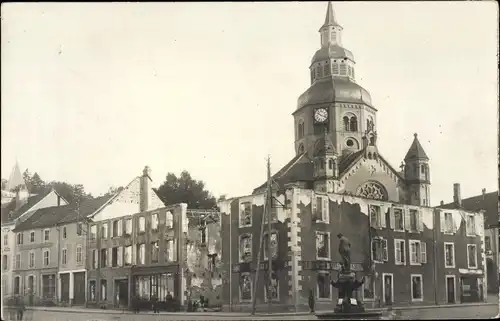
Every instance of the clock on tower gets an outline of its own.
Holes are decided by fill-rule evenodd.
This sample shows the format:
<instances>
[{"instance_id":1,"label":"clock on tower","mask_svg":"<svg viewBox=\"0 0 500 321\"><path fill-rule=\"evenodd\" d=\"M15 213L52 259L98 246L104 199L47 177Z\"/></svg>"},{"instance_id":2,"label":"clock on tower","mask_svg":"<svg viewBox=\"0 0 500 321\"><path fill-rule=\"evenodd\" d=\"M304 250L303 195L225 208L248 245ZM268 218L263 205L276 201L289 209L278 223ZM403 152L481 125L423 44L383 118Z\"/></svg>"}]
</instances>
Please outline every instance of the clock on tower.
<instances>
[{"instance_id":1,"label":"clock on tower","mask_svg":"<svg viewBox=\"0 0 500 321\"><path fill-rule=\"evenodd\" d=\"M327 109L323 108L319 108L314 110L314 120L316 123L320 123L322 124L327 122L328 118L328 113Z\"/></svg>"}]
</instances>

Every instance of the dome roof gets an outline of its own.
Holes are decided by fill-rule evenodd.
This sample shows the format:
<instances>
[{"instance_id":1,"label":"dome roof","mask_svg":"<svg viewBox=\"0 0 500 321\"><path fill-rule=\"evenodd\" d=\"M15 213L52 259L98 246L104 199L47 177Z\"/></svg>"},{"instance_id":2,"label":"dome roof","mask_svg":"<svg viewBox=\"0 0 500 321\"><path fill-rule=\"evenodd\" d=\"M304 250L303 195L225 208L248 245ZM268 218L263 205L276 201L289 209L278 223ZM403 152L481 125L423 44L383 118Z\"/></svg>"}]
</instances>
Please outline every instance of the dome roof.
<instances>
[{"instance_id":1,"label":"dome roof","mask_svg":"<svg viewBox=\"0 0 500 321\"><path fill-rule=\"evenodd\" d=\"M298 103L297 110L307 105L313 104L338 102L355 103L361 103L373 107L370 94L362 87L346 78L336 77L327 77L317 81L298 98Z\"/></svg>"},{"instance_id":2,"label":"dome roof","mask_svg":"<svg viewBox=\"0 0 500 321\"><path fill-rule=\"evenodd\" d=\"M314 55L312 59L311 64L316 63L314 62L322 61L330 59L340 59L347 58L354 62L354 57L351 51L348 50L337 45L330 44L329 46L326 46L319 49Z\"/></svg>"}]
</instances>

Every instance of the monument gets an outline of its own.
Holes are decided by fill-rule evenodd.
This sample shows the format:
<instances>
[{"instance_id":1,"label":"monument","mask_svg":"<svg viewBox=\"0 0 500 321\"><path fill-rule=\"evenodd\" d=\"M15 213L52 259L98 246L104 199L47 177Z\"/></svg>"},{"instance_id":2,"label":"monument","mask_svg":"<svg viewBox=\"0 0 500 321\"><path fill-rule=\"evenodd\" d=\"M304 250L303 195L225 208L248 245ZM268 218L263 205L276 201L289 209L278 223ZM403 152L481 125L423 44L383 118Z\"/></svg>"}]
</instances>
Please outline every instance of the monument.
<instances>
[{"instance_id":1,"label":"monument","mask_svg":"<svg viewBox=\"0 0 500 321\"><path fill-rule=\"evenodd\" d=\"M316 313L316 318L324 320L351 319L380 319L382 313L377 311L365 311L365 309L362 302L356 298L353 298L353 292L361 287L364 282L364 277L360 280L356 280L356 274L351 271L350 248L350 243L348 239L340 233L336 236L339 238L339 252L342 259L341 268L336 281L331 281L332 286L338 289L338 302L333 312Z\"/></svg>"}]
</instances>

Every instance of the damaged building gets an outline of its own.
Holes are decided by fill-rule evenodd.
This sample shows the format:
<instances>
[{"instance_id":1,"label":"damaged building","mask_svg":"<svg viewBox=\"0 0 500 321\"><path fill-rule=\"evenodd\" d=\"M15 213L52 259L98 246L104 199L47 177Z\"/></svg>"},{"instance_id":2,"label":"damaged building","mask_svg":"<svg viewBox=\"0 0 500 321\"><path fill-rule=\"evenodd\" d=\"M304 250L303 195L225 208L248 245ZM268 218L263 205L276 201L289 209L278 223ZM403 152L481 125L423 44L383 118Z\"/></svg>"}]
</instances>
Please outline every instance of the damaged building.
<instances>
[{"instance_id":1,"label":"damaged building","mask_svg":"<svg viewBox=\"0 0 500 321\"><path fill-rule=\"evenodd\" d=\"M223 279L223 299L234 310L250 310L254 298L258 309L269 309L268 302L277 309L306 309L309 293L315 296L317 309L330 309L339 297L329 281L336 279L340 266L337 235L341 233L351 241L351 268L359 278L365 277L364 286L355 294L369 306L444 304L486 300L483 212L431 207L430 161L416 134L398 170L392 166L378 148L377 113L368 91L355 81L355 65L353 53L342 46L342 28L336 20L332 6L329 1L324 24L320 28L321 47L314 55L310 66L311 86L299 97L297 109L293 112L295 157L271 178L272 192L271 229L261 229L268 188L267 182L256 188L251 195L220 201L223 268L228 271L229 277ZM267 253L269 241L272 253ZM273 257L269 267L268 255Z\"/></svg>"}]
</instances>

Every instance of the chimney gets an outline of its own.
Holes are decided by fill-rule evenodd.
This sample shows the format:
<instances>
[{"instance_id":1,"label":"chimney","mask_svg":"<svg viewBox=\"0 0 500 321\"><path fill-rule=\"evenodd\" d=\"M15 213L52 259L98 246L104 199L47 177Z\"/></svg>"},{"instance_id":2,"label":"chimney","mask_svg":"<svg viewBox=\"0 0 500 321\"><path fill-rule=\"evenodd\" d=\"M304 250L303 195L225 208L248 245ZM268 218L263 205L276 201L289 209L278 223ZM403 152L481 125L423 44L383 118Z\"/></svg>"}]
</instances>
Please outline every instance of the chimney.
<instances>
[{"instance_id":1,"label":"chimney","mask_svg":"<svg viewBox=\"0 0 500 321\"><path fill-rule=\"evenodd\" d=\"M440 206L444 206L444 202L442 199L440 202Z\"/></svg>"},{"instance_id":2,"label":"chimney","mask_svg":"<svg viewBox=\"0 0 500 321\"><path fill-rule=\"evenodd\" d=\"M140 212L144 212L148 210L150 206L151 196L151 169L147 166L146 165L143 171L143 174L140 179Z\"/></svg>"},{"instance_id":3,"label":"chimney","mask_svg":"<svg viewBox=\"0 0 500 321\"><path fill-rule=\"evenodd\" d=\"M60 206L61 204L61 196L57 195L57 206Z\"/></svg>"},{"instance_id":4,"label":"chimney","mask_svg":"<svg viewBox=\"0 0 500 321\"><path fill-rule=\"evenodd\" d=\"M462 206L462 203L460 189L460 184L458 183L454 183L453 188L454 194L453 198L454 200L455 206L460 207Z\"/></svg>"},{"instance_id":5,"label":"chimney","mask_svg":"<svg viewBox=\"0 0 500 321\"><path fill-rule=\"evenodd\" d=\"M482 199L484 202L485 198L486 190L484 187L482 190Z\"/></svg>"}]
</instances>

